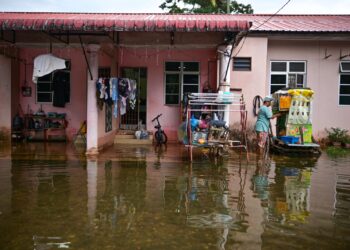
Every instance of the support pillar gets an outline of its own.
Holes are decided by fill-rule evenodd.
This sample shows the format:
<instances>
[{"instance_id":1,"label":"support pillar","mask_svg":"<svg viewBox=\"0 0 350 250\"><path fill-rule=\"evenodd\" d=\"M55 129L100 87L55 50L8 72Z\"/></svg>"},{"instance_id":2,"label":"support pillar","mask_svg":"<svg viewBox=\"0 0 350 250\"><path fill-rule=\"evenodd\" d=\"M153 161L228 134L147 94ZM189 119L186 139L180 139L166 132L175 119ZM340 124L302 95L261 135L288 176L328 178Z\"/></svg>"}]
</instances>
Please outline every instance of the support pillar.
<instances>
[{"instance_id":1,"label":"support pillar","mask_svg":"<svg viewBox=\"0 0 350 250\"><path fill-rule=\"evenodd\" d=\"M222 91L223 93L228 92L229 94L230 90L230 76L231 70L230 65L229 67L232 45L225 45L219 47L219 53L220 63L219 84L219 91ZM228 104L225 108L224 117L224 121L226 121L227 125L229 125L230 115L229 109L229 105Z\"/></svg>"},{"instance_id":2,"label":"support pillar","mask_svg":"<svg viewBox=\"0 0 350 250\"><path fill-rule=\"evenodd\" d=\"M100 45L94 44L90 44L88 47L88 55L87 57L88 61L88 65L90 68L93 79L92 80L88 71L87 90L87 150L86 154L91 155L98 154L98 111L96 95L96 86L95 84L98 77L98 52L100 48Z\"/></svg>"}]
</instances>

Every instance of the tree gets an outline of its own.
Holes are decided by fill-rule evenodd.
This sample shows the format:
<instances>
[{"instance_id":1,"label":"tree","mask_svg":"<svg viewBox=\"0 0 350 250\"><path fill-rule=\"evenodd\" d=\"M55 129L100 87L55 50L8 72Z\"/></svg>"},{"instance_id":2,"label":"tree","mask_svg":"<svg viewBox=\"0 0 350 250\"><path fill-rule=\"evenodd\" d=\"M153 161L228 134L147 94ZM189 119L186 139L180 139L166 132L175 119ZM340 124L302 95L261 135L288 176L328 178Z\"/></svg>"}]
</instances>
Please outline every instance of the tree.
<instances>
[{"instance_id":1,"label":"tree","mask_svg":"<svg viewBox=\"0 0 350 250\"><path fill-rule=\"evenodd\" d=\"M220 13L227 13L227 0L165 0L159 7L164 10L166 10L170 13L213 13L211 14ZM252 6L248 3L247 5L239 3L235 0L231 0L229 6L229 13L241 13L252 14L253 12Z\"/></svg>"}]
</instances>

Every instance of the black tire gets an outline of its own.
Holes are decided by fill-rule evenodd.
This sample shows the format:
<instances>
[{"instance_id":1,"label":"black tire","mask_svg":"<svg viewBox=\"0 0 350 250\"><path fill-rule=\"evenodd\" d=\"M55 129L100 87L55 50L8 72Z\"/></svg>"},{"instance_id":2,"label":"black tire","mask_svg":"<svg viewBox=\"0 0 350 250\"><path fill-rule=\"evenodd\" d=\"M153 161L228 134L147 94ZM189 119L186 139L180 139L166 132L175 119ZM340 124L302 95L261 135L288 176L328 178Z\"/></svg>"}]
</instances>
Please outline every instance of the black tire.
<instances>
[{"instance_id":1,"label":"black tire","mask_svg":"<svg viewBox=\"0 0 350 250\"><path fill-rule=\"evenodd\" d=\"M166 144L168 139L166 133L165 135L164 131L156 131L155 133L155 137L156 143L160 145L161 144Z\"/></svg>"}]
</instances>

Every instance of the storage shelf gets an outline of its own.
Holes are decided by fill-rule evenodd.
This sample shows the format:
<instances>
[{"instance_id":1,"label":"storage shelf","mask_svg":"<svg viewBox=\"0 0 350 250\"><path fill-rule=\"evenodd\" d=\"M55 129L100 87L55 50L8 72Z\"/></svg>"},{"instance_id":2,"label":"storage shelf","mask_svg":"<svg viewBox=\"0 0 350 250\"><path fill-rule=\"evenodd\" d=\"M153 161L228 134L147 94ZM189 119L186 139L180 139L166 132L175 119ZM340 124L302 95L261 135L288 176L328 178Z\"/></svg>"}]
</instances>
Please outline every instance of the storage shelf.
<instances>
[{"instance_id":1,"label":"storage shelf","mask_svg":"<svg viewBox=\"0 0 350 250\"><path fill-rule=\"evenodd\" d=\"M61 117L53 117L41 116L29 115L25 115L24 118L25 130L24 128L25 135L28 141L66 141L66 119ZM38 129L34 128L29 128L29 123L30 119L33 119L36 123L39 122L42 128ZM44 127L50 124L50 120L60 124L60 127ZM40 134L41 136L36 135L36 133L44 133L42 134L44 135ZM53 134L52 133L56 132L57 133Z\"/></svg>"}]
</instances>

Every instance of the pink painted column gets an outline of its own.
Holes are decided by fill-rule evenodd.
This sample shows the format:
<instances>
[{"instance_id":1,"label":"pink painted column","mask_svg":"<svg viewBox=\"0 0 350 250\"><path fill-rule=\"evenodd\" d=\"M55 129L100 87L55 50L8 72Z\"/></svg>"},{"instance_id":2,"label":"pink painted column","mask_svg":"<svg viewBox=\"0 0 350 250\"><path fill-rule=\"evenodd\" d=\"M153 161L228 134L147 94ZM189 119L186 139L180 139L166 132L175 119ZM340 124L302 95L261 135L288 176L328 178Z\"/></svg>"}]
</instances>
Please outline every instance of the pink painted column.
<instances>
[{"instance_id":1,"label":"pink painted column","mask_svg":"<svg viewBox=\"0 0 350 250\"><path fill-rule=\"evenodd\" d=\"M92 155L93 154L98 154L98 112L96 94L96 86L95 84L98 77L98 52L100 48L100 45L94 44L89 44L88 47L88 56L87 54L89 64L93 79L91 79L89 71L88 70L87 91L87 150L86 154Z\"/></svg>"}]
</instances>

